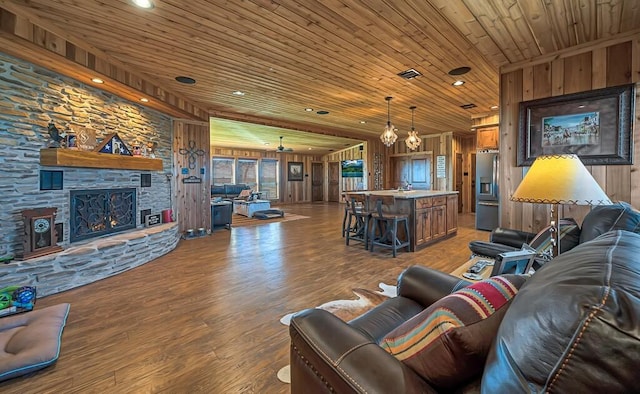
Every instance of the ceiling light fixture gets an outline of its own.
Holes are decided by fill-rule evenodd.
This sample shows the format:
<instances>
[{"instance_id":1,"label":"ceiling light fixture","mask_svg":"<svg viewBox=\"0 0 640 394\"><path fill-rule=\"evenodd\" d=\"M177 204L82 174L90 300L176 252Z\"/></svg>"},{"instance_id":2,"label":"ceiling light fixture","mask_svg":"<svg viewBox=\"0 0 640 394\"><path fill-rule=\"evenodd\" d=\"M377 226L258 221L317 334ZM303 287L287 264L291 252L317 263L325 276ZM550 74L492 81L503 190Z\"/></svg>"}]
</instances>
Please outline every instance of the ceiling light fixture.
<instances>
[{"instance_id":1,"label":"ceiling light fixture","mask_svg":"<svg viewBox=\"0 0 640 394\"><path fill-rule=\"evenodd\" d=\"M313 108L305 108L305 111L308 112L313 112Z\"/></svg>"},{"instance_id":2,"label":"ceiling light fixture","mask_svg":"<svg viewBox=\"0 0 640 394\"><path fill-rule=\"evenodd\" d=\"M500 107L498 105L494 105L489 108L492 110L496 110Z\"/></svg>"},{"instance_id":3,"label":"ceiling light fixture","mask_svg":"<svg viewBox=\"0 0 640 394\"><path fill-rule=\"evenodd\" d=\"M390 101L394 98L389 96L384 98L387 102L388 112L387 123L385 127L384 132L381 134L380 139L385 146L389 147L394 144L398 137L394 130L396 130L392 124L390 118Z\"/></svg>"},{"instance_id":4,"label":"ceiling light fixture","mask_svg":"<svg viewBox=\"0 0 640 394\"><path fill-rule=\"evenodd\" d=\"M360 124L366 124L366 121L362 120L361 122L360 120Z\"/></svg>"},{"instance_id":5,"label":"ceiling light fixture","mask_svg":"<svg viewBox=\"0 0 640 394\"><path fill-rule=\"evenodd\" d=\"M465 82L466 81L458 80L454 82L451 84L454 86L462 86Z\"/></svg>"},{"instance_id":6,"label":"ceiling light fixture","mask_svg":"<svg viewBox=\"0 0 640 394\"><path fill-rule=\"evenodd\" d=\"M144 98L140 98L141 103L142 102L146 102L145 103L149 102L149 99L142 97Z\"/></svg>"},{"instance_id":7,"label":"ceiling light fixture","mask_svg":"<svg viewBox=\"0 0 640 394\"><path fill-rule=\"evenodd\" d=\"M92 78L92 82L99 84L103 84L105 82L101 79L96 77L97 78Z\"/></svg>"},{"instance_id":8,"label":"ceiling light fixture","mask_svg":"<svg viewBox=\"0 0 640 394\"><path fill-rule=\"evenodd\" d=\"M408 135L405 141L407 148L413 151L419 147L421 143L421 139L418 134L415 130L414 123L414 112L417 107L415 106L411 106L410 109L412 113L411 131L408 132Z\"/></svg>"},{"instance_id":9,"label":"ceiling light fixture","mask_svg":"<svg viewBox=\"0 0 640 394\"><path fill-rule=\"evenodd\" d=\"M132 0L133 4L141 8L150 9L154 7L154 5L152 1L150 0Z\"/></svg>"},{"instance_id":10,"label":"ceiling light fixture","mask_svg":"<svg viewBox=\"0 0 640 394\"><path fill-rule=\"evenodd\" d=\"M236 91L232 92L233 95L240 96L244 96L245 94L244 92L240 91Z\"/></svg>"}]
</instances>

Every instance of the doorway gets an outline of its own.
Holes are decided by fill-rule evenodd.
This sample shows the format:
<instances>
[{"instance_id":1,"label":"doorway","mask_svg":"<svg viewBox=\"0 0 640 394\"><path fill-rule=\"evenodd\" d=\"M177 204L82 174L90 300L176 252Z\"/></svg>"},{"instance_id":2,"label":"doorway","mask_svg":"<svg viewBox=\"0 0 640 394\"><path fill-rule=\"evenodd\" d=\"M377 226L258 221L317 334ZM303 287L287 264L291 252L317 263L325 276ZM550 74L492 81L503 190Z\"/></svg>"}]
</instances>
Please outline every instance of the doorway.
<instances>
[{"instance_id":1,"label":"doorway","mask_svg":"<svg viewBox=\"0 0 640 394\"><path fill-rule=\"evenodd\" d=\"M340 162L329 162L328 167L328 201L333 202L339 202L340 192L339 188L340 184Z\"/></svg>"},{"instance_id":2,"label":"doorway","mask_svg":"<svg viewBox=\"0 0 640 394\"><path fill-rule=\"evenodd\" d=\"M324 201L324 181L323 183L324 175L324 168L323 163L312 163L312 202L320 201Z\"/></svg>"}]
</instances>

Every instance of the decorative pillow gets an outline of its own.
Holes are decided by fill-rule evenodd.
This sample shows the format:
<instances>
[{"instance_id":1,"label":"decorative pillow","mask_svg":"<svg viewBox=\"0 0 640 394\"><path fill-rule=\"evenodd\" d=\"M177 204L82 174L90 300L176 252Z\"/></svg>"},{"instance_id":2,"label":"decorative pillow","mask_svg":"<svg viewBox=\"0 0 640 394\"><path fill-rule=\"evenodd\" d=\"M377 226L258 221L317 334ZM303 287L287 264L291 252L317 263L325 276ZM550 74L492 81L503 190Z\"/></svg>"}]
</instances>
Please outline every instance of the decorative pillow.
<instances>
[{"instance_id":1,"label":"decorative pillow","mask_svg":"<svg viewBox=\"0 0 640 394\"><path fill-rule=\"evenodd\" d=\"M480 375L492 341L510 302L526 279L526 276L510 275L502 275L493 277L473 284L441 299L391 332L380 342L380 346L411 368L433 386L441 390L452 390Z\"/></svg>"},{"instance_id":2,"label":"decorative pillow","mask_svg":"<svg viewBox=\"0 0 640 394\"><path fill-rule=\"evenodd\" d=\"M581 232L579 227L574 219L569 218L559 219L560 239L560 253L570 250L579 244ZM541 254L550 251L552 247L550 225L540 231L531 241L529 245Z\"/></svg>"}]
</instances>

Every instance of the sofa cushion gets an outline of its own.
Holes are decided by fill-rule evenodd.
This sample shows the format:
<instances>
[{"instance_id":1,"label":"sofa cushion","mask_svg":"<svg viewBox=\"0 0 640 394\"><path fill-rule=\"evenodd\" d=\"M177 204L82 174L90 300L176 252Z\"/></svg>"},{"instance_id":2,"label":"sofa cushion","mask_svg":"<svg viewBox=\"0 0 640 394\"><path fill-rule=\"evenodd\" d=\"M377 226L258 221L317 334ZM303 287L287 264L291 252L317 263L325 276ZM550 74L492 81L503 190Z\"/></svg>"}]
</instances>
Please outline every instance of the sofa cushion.
<instances>
[{"instance_id":1,"label":"sofa cushion","mask_svg":"<svg viewBox=\"0 0 640 394\"><path fill-rule=\"evenodd\" d=\"M11 316L0 319L0 381L23 375L40 369L52 364L58 359L62 332L67 318L70 304L60 304L42 309Z\"/></svg>"},{"instance_id":2,"label":"sofa cushion","mask_svg":"<svg viewBox=\"0 0 640 394\"><path fill-rule=\"evenodd\" d=\"M582 231L580 237L580 243L589 241L607 232L615 230L624 230L636 233L640 232L640 212L634 210L632 206L625 202L619 202L615 204L594 207L585 217L582 224Z\"/></svg>"},{"instance_id":3,"label":"sofa cushion","mask_svg":"<svg viewBox=\"0 0 640 394\"><path fill-rule=\"evenodd\" d=\"M514 275L503 275L493 277L471 285L439 300L417 315L389 333L380 343L382 347L423 377L427 382L441 390L451 390L469 381L481 373L492 340L511 300L527 277Z\"/></svg>"},{"instance_id":4,"label":"sofa cushion","mask_svg":"<svg viewBox=\"0 0 640 394\"><path fill-rule=\"evenodd\" d=\"M638 367L640 363L640 342L638 324L640 313L640 235L621 230L607 233L555 258L540 269L523 285L505 315L487 359L482 382L482 392L493 393L545 392L562 393L618 393L638 391Z\"/></svg>"}]
</instances>

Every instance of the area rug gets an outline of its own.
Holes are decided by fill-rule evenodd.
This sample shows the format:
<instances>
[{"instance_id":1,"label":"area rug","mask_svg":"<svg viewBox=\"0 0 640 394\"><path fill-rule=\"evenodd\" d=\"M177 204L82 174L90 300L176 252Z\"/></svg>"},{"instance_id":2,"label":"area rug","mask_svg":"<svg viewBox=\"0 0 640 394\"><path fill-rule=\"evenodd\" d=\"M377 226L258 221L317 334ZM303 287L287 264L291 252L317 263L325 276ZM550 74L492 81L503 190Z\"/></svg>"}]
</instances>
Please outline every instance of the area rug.
<instances>
[{"instance_id":1,"label":"area rug","mask_svg":"<svg viewBox=\"0 0 640 394\"><path fill-rule=\"evenodd\" d=\"M329 301L315 308L327 310L341 319L345 321L349 321L357 317L378 305L388 298L396 297L397 293L396 286L388 285L384 283L379 283L380 291L374 291L358 288L352 290L358 299ZM279 370L277 374L278 379L284 383L290 383L290 366L288 365ZM288 326L292 317L296 312L285 315L280 320L281 323Z\"/></svg>"},{"instance_id":2,"label":"area rug","mask_svg":"<svg viewBox=\"0 0 640 394\"><path fill-rule=\"evenodd\" d=\"M310 217L301 215L285 212L284 217L279 218L263 219L249 218L242 215L234 214L232 220L232 227L247 227L258 226L267 224L285 222L298 220L303 219L307 219Z\"/></svg>"}]
</instances>

